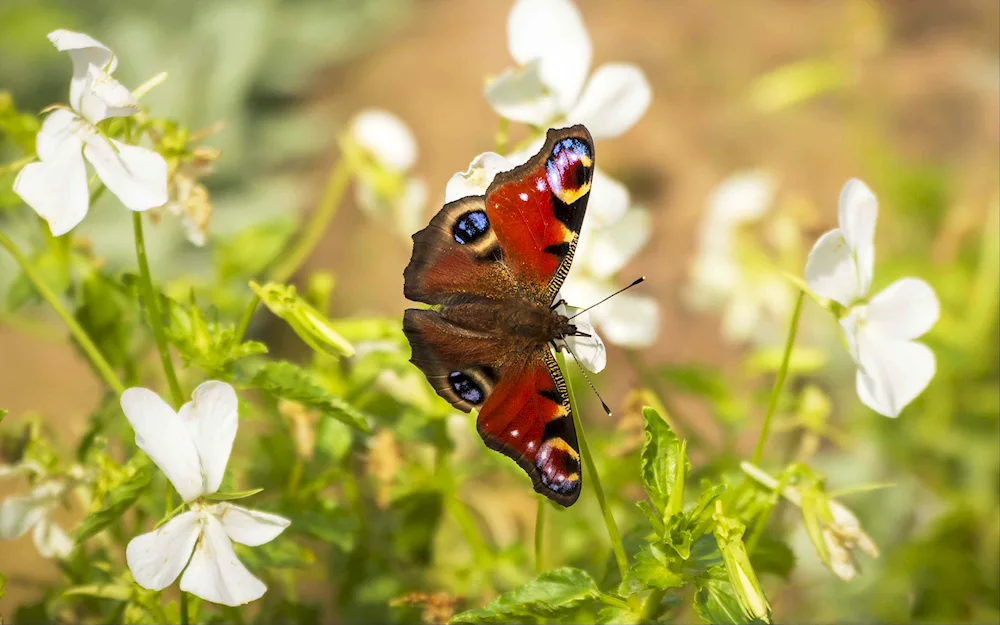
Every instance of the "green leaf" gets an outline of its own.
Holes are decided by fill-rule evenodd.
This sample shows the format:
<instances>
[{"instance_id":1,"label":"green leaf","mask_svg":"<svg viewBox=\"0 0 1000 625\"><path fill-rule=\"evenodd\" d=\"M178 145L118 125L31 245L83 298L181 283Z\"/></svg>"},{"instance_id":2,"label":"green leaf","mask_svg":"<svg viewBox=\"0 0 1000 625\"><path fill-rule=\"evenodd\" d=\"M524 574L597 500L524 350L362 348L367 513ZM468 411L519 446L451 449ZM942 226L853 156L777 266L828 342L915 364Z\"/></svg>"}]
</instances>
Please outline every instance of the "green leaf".
<instances>
[{"instance_id":1,"label":"green leaf","mask_svg":"<svg viewBox=\"0 0 1000 625\"><path fill-rule=\"evenodd\" d=\"M640 511L649 523L653 531L657 537L661 537L665 532L665 526L662 514L658 511L654 509L652 505L647 501L643 500L636 503Z\"/></svg>"},{"instance_id":2,"label":"green leaf","mask_svg":"<svg viewBox=\"0 0 1000 625\"><path fill-rule=\"evenodd\" d=\"M660 546L653 544L647 544L642 547L635 557L634 561L627 574L626 581L622 586L626 596L644 589L636 586L635 582L645 588L656 588L662 590L682 587L685 581L680 574L670 569L667 555Z\"/></svg>"},{"instance_id":3,"label":"green leaf","mask_svg":"<svg viewBox=\"0 0 1000 625\"><path fill-rule=\"evenodd\" d=\"M251 370L252 384L276 397L298 401L311 408L318 410L325 416L331 417L366 433L370 433L372 429L370 418L341 398L333 395L322 387L308 371L287 361L260 361Z\"/></svg>"},{"instance_id":4,"label":"green leaf","mask_svg":"<svg viewBox=\"0 0 1000 625\"><path fill-rule=\"evenodd\" d=\"M454 616L448 623L500 623L521 622L539 617L554 617L567 614L584 602L595 599L601 594L595 582L588 573L579 569L563 567L542 574L520 587L504 594L480 609L466 611Z\"/></svg>"},{"instance_id":5,"label":"green leaf","mask_svg":"<svg viewBox=\"0 0 1000 625\"><path fill-rule=\"evenodd\" d=\"M390 507L395 525L392 535L396 550L403 557L425 566L431 562L433 554L432 548L435 534L438 530L444 504L441 492L437 490L412 492L393 501Z\"/></svg>"},{"instance_id":6,"label":"green leaf","mask_svg":"<svg viewBox=\"0 0 1000 625\"><path fill-rule=\"evenodd\" d=\"M317 539L334 545L344 552L353 551L360 525L355 517L347 510L337 506L331 501L324 500L318 509L308 511L291 516L291 528L297 532L305 534Z\"/></svg>"},{"instance_id":7,"label":"green leaf","mask_svg":"<svg viewBox=\"0 0 1000 625\"><path fill-rule=\"evenodd\" d=\"M706 623L717 625L724 625L728 624L741 625L748 621L723 568L718 567L711 570L709 576L698 581L694 599L694 610Z\"/></svg>"},{"instance_id":8,"label":"green leaf","mask_svg":"<svg viewBox=\"0 0 1000 625\"><path fill-rule=\"evenodd\" d=\"M132 587L116 583L108 584L97 584L69 587L63 594L67 596L83 596L120 601L128 601L132 595Z\"/></svg>"},{"instance_id":9,"label":"green leaf","mask_svg":"<svg viewBox=\"0 0 1000 625\"><path fill-rule=\"evenodd\" d=\"M261 492L265 489L261 488L257 488L249 490L226 493L214 493L205 495L206 499L214 501L230 501L249 497Z\"/></svg>"},{"instance_id":10,"label":"green leaf","mask_svg":"<svg viewBox=\"0 0 1000 625\"><path fill-rule=\"evenodd\" d=\"M29 261L42 282L48 286L57 294L65 293L70 287L71 279L67 254L57 250L58 246L49 246L32 257ZM7 305L10 311L16 311L28 303L42 301L33 283L22 271L10 284L7 296Z\"/></svg>"},{"instance_id":11,"label":"green leaf","mask_svg":"<svg viewBox=\"0 0 1000 625\"><path fill-rule=\"evenodd\" d=\"M686 515L682 514L675 514L666 522L666 529L663 536L664 544L670 547L681 559L686 560L689 558L692 545L696 537L693 534Z\"/></svg>"},{"instance_id":12,"label":"green leaf","mask_svg":"<svg viewBox=\"0 0 1000 625\"><path fill-rule=\"evenodd\" d=\"M597 616L596 622L600 625L628 625L640 623L641 619L640 615L630 609L616 606L607 606L600 610Z\"/></svg>"},{"instance_id":13,"label":"green leaf","mask_svg":"<svg viewBox=\"0 0 1000 625\"><path fill-rule=\"evenodd\" d=\"M86 517L78 528L76 536L76 542L81 543L113 523L117 522L136 501L149 482L150 478L150 471L148 466L141 466L129 478L111 490L106 496L104 506Z\"/></svg>"},{"instance_id":14,"label":"green leaf","mask_svg":"<svg viewBox=\"0 0 1000 625\"><path fill-rule=\"evenodd\" d=\"M641 475L647 493L655 506L661 513L665 511L677 484L681 484L681 492L674 495L674 501L679 501L683 494L683 479L690 469L684 450L684 443L672 432L667 424L653 408L646 406L642 411L645 422L645 441L641 454Z\"/></svg>"}]
</instances>

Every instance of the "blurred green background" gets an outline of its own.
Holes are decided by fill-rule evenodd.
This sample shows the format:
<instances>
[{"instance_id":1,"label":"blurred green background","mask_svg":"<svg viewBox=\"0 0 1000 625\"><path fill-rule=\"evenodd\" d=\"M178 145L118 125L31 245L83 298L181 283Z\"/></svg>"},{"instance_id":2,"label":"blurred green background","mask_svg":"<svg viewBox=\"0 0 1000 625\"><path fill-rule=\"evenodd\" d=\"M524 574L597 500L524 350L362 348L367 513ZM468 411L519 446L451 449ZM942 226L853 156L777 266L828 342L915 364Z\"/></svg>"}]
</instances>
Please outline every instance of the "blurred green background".
<instances>
[{"instance_id":1,"label":"blurred green background","mask_svg":"<svg viewBox=\"0 0 1000 625\"><path fill-rule=\"evenodd\" d=\"M794 383L819 385L832 401L826 421L845 436L820 440L814 462L835 487L888 480L896 486L848 500L884 553L851 583L840 582L819 565L800 529L794 545L800 568L772 599L776 613L797 621L996 622L998 618L998 524L1000 387L998 383L997 278L998 144L1000 140L1000 10L995 0L846 0L826 1L583 0L578 3L593 40L595 64L619 59L640 65L653 85L653 104L641 122L622 138L598 145L602 167L624 182L653 216L653 239L624 272L648 276L645 288L661 305L660 340L640 355L612 349L600 384L615 411L649 372L702 443L692 453L694 466L746 449L726 405L757 400L753 392L769 383L746 359L780 340L780 336L753 347L729 342L719 333L719 316L691 311L682 296L708 194L736 169L765 168L776 177L780 203L792 206L806 246L836 222L836 194L849 176L864 179L881 200L875 290L906 274L922 277L934 286L942 303L942 318L926 340L938 357L938 374L924 394L895 421L867 412L854 395L852 366L831 328L804 331L804 341L831 353L829 367L798 372ZM255 223L291 223L319 197L325 170L337 155L336 136L355 111L374 106L394 111L412 127L421 149L416 171L428 180L435 211L449 176L492 145L498 121L481 96L484 79L511 64L506 49L507 2L352 0L110 1L5 0L0 7L0 85L22 110L37 110L64 98L70 64L44 37L56 27L86 32L113 48L121 59L116 78L133 86L164 70L170 78L143 103L196 129L224 122L209 142L224 154L207 180L214 208L208 247L194 248L171 219L150 230L151 261L157 278L211 271L212 247ZM39 413L67 444L77 440L98 398L99 383L69 347L0 316L0 405L15 414ZM338 279L331 315L399 315L404 307L401 274L411 247L349 204L342 210L306 268L330 270ZM518 545L529 539L534 500L521 482L507 492L469 494L499 545ZM36 598L58 569L38 557L27 538L1 546L9 586L3 608ZM79 231L114 266L133 263L129 225L105 197ZM564 513L552 533L570 554L586 552L586 531ZM720 373L724 387L678 383L690 367ZM634 477L633 465L604 455L611 488ZM802 434L795 429L776 441L771 453L794 458ZM0 254L0 292L17 274L9 258ZM0 211L0 229L12 211L28 211L23 205ZM833 326L813 309L814 325ZM600 421L592 409L584 420Z\"/></svg>"}]
</instances>

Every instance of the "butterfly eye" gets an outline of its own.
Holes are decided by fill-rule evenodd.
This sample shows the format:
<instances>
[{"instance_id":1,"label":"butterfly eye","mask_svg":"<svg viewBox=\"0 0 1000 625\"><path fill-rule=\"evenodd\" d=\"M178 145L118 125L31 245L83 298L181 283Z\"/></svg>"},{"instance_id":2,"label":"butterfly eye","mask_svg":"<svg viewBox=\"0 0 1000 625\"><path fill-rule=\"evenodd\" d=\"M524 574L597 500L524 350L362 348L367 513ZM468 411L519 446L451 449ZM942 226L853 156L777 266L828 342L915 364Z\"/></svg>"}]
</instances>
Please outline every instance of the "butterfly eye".
<instances>
[{"instance_id":1,"label":"butterfly eye","mask_svg":"<svg viewBox=\"0 0 1000 625\"><path fill-rule=\"evenodd\" d=\"M464 245L475 242L484 236L489 228L489 221L485 212L481 210L466 212L456 220L452 228L452 232L455 239L458 243Z\"/></svg>"},{"instance_id":2,"label":"butterfly eye","mask_svg":"<svg viewBox=\"0 0 1000 625\"><path fill-rule=\"evenodd\" d=\"M449 383L456 394L469 403L475 405L482 403L485 397L483 389L470 377L464 373L459 371L449 373Z\"/></svg>"}]
</instances>

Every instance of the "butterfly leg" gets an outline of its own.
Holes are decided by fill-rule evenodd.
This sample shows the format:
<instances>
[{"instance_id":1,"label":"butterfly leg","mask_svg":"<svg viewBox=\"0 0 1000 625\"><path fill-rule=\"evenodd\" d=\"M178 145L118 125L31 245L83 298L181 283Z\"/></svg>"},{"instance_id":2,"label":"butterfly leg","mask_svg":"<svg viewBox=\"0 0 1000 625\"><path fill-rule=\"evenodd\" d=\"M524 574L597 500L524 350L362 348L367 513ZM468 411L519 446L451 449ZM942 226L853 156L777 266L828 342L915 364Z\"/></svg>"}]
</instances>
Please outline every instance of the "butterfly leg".
<instances>
[{"instance_id":1,"label":"butterfly leg","mask_svg":"<svg viewBox=\"0 0 1000 625\"><path fill-rule=\"evenodd\" d=\"M560 305L564 305L568 303L565 299L561 299L554 303L550 306L550 310L554 310L560 306Z\"/></svg>"}]
</instances>

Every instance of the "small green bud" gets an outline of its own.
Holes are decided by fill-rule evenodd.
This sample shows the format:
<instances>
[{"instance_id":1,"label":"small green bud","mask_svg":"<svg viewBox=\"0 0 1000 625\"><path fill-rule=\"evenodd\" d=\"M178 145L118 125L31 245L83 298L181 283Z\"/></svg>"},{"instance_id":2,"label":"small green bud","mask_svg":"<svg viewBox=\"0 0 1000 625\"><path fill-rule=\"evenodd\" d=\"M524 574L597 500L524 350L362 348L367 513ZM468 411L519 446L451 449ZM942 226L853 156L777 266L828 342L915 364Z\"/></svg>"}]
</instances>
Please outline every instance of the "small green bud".
<instances>
[{"instance_id":1,"label":"small green bud","mask_svg":"<svg viewBox=\"0 0 1000 625\"><path fill-rule=\"evenodd\" d=\"M723 516L721 502L717 501L715 518L716 524L714 533L734 592L746 616L751 619L758 619L770 624L771 610L750 562L749 556L742 538L746 527L737 520Z\"/></svg>"},{"instance_id":2,"label":"small green bud","mask_svg":"<svg viewBox=\"0 0 1000 625\"><path fill-rule=\"evenodd\" d=\"M252 281L249 286L260 298L263 303L276 315L285 320L300 338L315 351L322 352L339 357L349 357L355 354L354 346L339 334L328 319L296 293L294 286L269 283L262 286Z\"/></svg>"}]
</instances>

